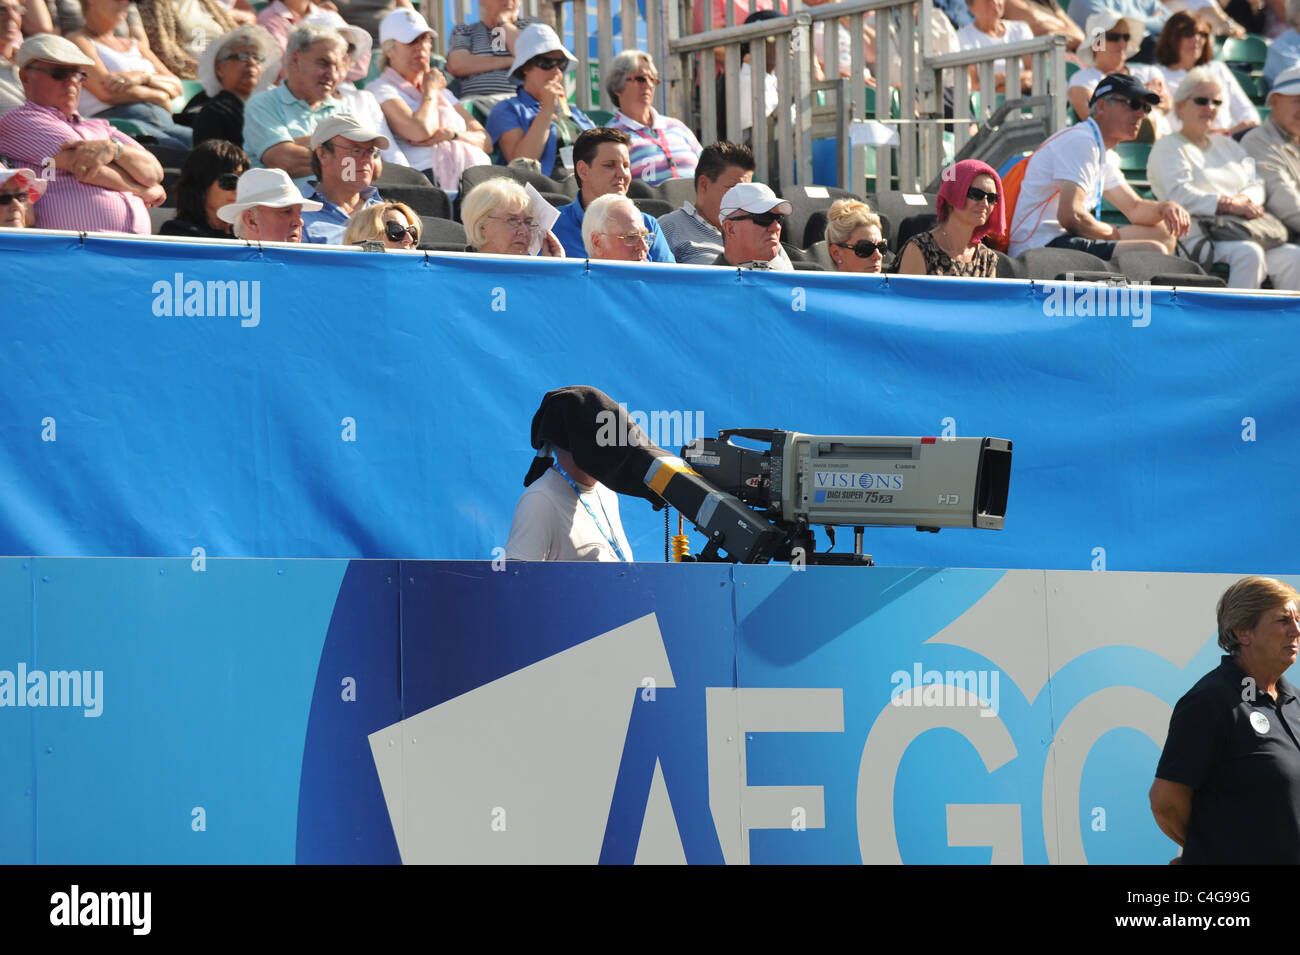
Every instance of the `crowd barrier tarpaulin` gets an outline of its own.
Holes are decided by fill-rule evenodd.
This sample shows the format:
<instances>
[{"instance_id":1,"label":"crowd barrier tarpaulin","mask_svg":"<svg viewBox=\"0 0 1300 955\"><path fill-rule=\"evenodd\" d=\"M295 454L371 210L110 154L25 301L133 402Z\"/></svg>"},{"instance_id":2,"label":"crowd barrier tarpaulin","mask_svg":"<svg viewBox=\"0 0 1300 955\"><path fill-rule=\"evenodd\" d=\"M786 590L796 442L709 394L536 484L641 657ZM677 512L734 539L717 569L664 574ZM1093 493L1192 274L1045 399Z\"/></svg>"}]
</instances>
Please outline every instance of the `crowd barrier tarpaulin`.
<instances>
[{"instance_id":1,"label":"crowd barrier tarpaulin","mask_svg":"<svg viewBox=\"0 0 1300 955\"><path fill-rule=\"evenodd\" d=\"M959 280L938 281L461 256L411 256L8 233L0 236L0 274L6 288L0 358L0 553L57 555L490 559L503 546L529 461L528 424L544 391L568 384L593 384L644 416L650 436L666 446L727 427L774 427L823 434L996 436L1013 440L1015 449L1005 530L996 531L871 529L866 548L887 564L1067 569L1295 572L1300 558L1286 536L1266 532L1293 515L1297 433L1292 375L1284 358L1300 344L1300 303L1278 296ZM638 559L662 559L663 519L644 502L625 500L624 521Z\"/></svg>"},{"instance_id":2,"label":"crowd barrier tarpaulin","mask_svg":"<svg viewBox=\"0 0 1300 955\"><path fill-rule=\"evenodd\" d=\"M871 863L1159 863L1176 854L1151 817L1146 798L1174 702L1218 661L1213 606L1232 575L708 565L278 560L13 558L0 560L0 819L0 862L53 864L510 862Z\"/></svg>"}]
</instances>

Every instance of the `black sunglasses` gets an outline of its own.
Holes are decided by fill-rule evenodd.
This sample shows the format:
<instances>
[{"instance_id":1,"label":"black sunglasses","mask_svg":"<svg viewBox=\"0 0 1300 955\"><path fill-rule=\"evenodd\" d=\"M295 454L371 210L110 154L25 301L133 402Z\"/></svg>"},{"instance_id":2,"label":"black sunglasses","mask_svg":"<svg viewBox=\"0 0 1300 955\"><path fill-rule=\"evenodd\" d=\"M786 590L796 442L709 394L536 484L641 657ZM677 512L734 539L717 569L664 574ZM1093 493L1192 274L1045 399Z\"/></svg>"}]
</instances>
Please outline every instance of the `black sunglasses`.
<instances>
[{"instance_id":1,"label":"black sunglasses","mask_svg":"<svg viewBox=\"0 0 1300 955\"><path fill-rule=\"evenodd\" d=\"M1150 114L1153 105L1143 100L1132 98L1118 96L1116 97L1111 97L1112 101L1126 104L1130 110L1143 112L1145 114Z\"/></svg>"},{"instance_id":2,"label":"black sunglasses","mask_svg":"<svg viewBox=\"0 0 1300 955\"><path fill-rule=\"evenodd\" d=\"M731 217L732 220L748 220L753 222L763 228L767 228L774 222L782 226L787 218L785 215L773 212L767 212L765 213Z\"/></svg>"},{"instance_id":3,"label":"black sunglasses","mask_svg":"<svg viewBox=\"0 0 1300 955\"><path fill-rule=\"evenodd\" d=\"M29 196L25 193L19 193L17 194L0 194L0 206L6 206L14 202L25 204L29 203Z\"/></svg>"},{"instance_id":4,"label":"black sunglasses","mask_svg":"<svg viewBox=\"0 0 1300 955\"><path fill-rule=\"evenodd\" d=\"M998 194L996 191L992 192L987 192L972 186L967 189L967 198L974 201L987 200L990 205L995 205L998 200Z\"/></svg>"},{"instance_id":5,"label":"black sunglasses","mask_svg":"<svg viewBox=\"0 0 1300 955\"><path fill-rule=\"evenodd\" d=\"M408 234L414 241L417 236L417 228L413 225L403 226L396 222L390 220L385 223L385 232L389 241L397 242L402 240L403 236Z\"/></svg>"},{"instance_id":6,"label":"black sunglasses","mask_svg":"<svg viewBox=\"0 0 1300 955\"><path fill-rule=\"evenodd\" d=\"M88 74L83 70L76 67L62 66L49 69L45 69L37 67L29 67L32 71L44 73L49 76L57 82L64 82L70 77L76 77L80 83L85 83L88 78Z\"/></svg>"},{"instance_id":7,"label":"black sunglasses","mask_svg":"<svg viewBox=\"0 0 1300 955\"><path fill-rule=\"evenodd\" d=\"M565 69L569 62L567 58L563 57L550 58L540 57L533 61L535 66L545 71L557 69Z\"/></svg>"},{"instance_id":8,"label":"black sunglasses","mask_svg":"<svg viewBox=\"0 0 1300 955\"><path fill-rule=\"evenodd\" d=\"M851 250L856 257L863 259L867 259L877 252L882 256L888 252L888 242L883 239L877 242L866 240L861 240L851 245L843 243L832 243L842 248Z\"/></svg>"},{"instance_id":9,"label":"black sunglasses","mask_svg":"<svg viewBox=\"0 0 1300 955\"><path fill-rule=\"evenodd\" d=\"M215 182L221 190L228 191L235 191L237 188L239 177L238 173L220 173L216 178Z\"/></svg>"},{"instance_id":10,"label":"black sunglasses","mask_svg":"<svg viewBox=\"0 0 1300 955\"><path fill-rule=\"evenodd\" d=\"M1108 32L1105 36L1106 41L1110 43L1118 43L1122 42L1126 44L1130 41L1131 37L1130 33Z\"/></svg>"},{"instance_id":11,"label":"black sunglasses","mask_svg":"<svg viewBox=\"0 0 1300 955\"><path fill-rule=\"evenodd\" d=\"M1223 100L1204 96L1191 97L1193 103L1199 106L1203 106L1212 105L1216 108L1223 106Z\"/></svg>"}]
</instances>

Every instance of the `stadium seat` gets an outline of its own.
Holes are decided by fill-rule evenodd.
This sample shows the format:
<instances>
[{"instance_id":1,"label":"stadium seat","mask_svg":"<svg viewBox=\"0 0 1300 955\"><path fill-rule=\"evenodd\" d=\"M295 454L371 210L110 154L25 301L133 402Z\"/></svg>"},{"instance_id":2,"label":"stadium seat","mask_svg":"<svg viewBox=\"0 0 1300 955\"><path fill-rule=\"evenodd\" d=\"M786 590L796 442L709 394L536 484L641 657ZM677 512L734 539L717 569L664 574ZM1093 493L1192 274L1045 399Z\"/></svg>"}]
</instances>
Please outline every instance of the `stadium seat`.
<instances>
[{"instance_id":1,"label":"stadium seat","mask_svg":"<svg viewBox=\"0 0 1300 955\"><path fill-rule=\"evenodd\" d=\"M505 93L499 94L487 94L461 98L460 102L471 115L482 124L486 125L487 120L492 110L499 101L510 98L515 94Z\"/></svg>"},{"instance_id":2,"label":"stadium seat","mask_svg":"<svg viewBox=\"0 0 1300 955\"><path fill-rule=\"evenodd\" d=\"M1242 38L1229 37L1224 42L1218 58L1230 65L1253 71L1261 69L1267 56L1268 48L1268 40L1260 35L1249 34Z\"/></svg>"},{"instance_id":3,"label":"stadium seat","mask_svg":"<svg viewBox=\"0 0 1300 955\"><path fill-rule=\"evenodd\" d=\"M903 220L898 227L896 249L900 251L910 238L920 233L927 231L935 226L937 222L937 215L931 211L910 216Z\"/></svg>"},{"instance_id":4,"label":"stadium seat","mask_svg":"<svg viewBox=\"0 0 1300 955\"><path fill-rule=\"evenodd\" d=\"M1020 263L1001 252L993 250L997 258L997 268L996 277L1001 278L1021 278L1025 277L1021 273Z\"/></svg>"},{"instance_id":5,"label":"stadium seat","mask_svg":"<svg viewBox=\"0 0 1300 955\"><path fill-rule=\"evenodd\" d=\"M1152 252L1120 252L1115 255L1112 265L1131 282L1148 282L1152 284L1206 287L1225 287L1222 279L1207 275L1199 265L1186 259Z\"/></svg>"},{"instance_id":6,"label":"stadium seat","mask_svg":"<svg viewBox=\"0 0 1300 955\"><path fill-rule=\"evenodd\" d=\"M1147 174L1147 165L1151 147L1151 143L1133 142L1121 142L1115 148L1121 170L1129 184L1145 198L1149 192L1150 186Z\"/></svg>"},{"instance_id":7,"label":"stadium seat","mask_svg":"<svg viewBox=\"0 0 1300 955\"><path fill-rule=\"evenodd\" d=\"M820 233L814 234L807 229L815 212L825 213L836 200L842 198L854 198L866 201L850 191L827 186L796 186L785 187L780 196L792 205L792 213L787 224L790 241L798 243L803 248L807 248L824 237L825 227L825 216L820 221Z\"/></svg>"},{"instance_id":8,"label":"stadium seat","mask_svg":"<svg viewBox=\"0 0 1300 955\"><path fill-rule=\"evenodd\" d=\"M1026 251L1018 257L1020 277L1041 281L1061 281L1070 278L1081 281L1107 281L1119 278L1118 274L1107 267L1106 262L1091 254L1075 250L1043 247Z\"/></svg>"},{"instance_id":9,"label":"stadium seat","mask_svg":"<svg viewBox=\"0 0 1300 955\"><path fill-rule=\"evenodd\" d=\"M149 213L151 225L151 234L157 235L162 224L176 217L176 209L173 207L163 206L150 208Z\"/></svg>"},{"instance_id":10,"label":"stadium seat","mask_svg":"<svg viewBox=\"0 0 1300 955\"><path fill-rule=\"evenodd\" d=\"M934 213L936 196L913 193L886 191L877 193L869 198L869 204L897 230L907 218L924 213ZM892 250L899 248L898 236L897 232L884 234Z\"/></svg>"},{"instance_id":11,"label":"stadium seat","mask_svg":"<svg viewBox=\"0 0 1300 955\"><path fill-rule=\"evenodd\" d=\"M682 204L687 201L694 202L695 194L695 182L694 178L677 177L668 179L658 184L654 188L658 197L668 202L674 209L681 208Z\"/></svg>"},{"instance_id":12,"label":"stadium seat","mask_svg":"<svg viewBox=\"0 0 1300 955\"><path fill-rule=\"evenodd\" d=\"M180 170L177 168L164 168L164 175L161 184L166 194L166 198L165 205L172 207L177 206L176 186L180 176Z\"/></svg>"},{"instance_id":13,"label":"stadium seat","mask_svg":"<svg viewBox=\"0 0 1300 955\"><path fill-rule=\"evenodd\" d=\"M799 261L792 261L795 271L829 271L824 267L820 263L810 260L803 260Z\"/></svg>"},{"instance_id":14,"label":"stadium seat","mask_svg":"<svg viewBox=\"0 0 1300 955\"><path fill-rule=\"evenodd\" d=\"M532 172L518 167L506 166L482 165L468 168L461 174L460 191L463 195L480 182L499 176L504 176L513 179L521 184L531 184L540 192L548 192L568 195L571 199L577 196L577 185L575 180L571 177L563 181L557 181L539 172Z\"/></svg>"},{"instance_id":15,"label":"stadium seat","mask_svg":"<svg viewBox=\"0 0 1300 955\"><path fill-rule=\"evenodd\" d=\"M457 246L457 251L463 251L467 243L466 233L462 224L446 218L426 216L421 215L421 221L422 231L420 249L428 248L430 244L437 244L441 245L452 244Z\"/></svg>"},{"instance_id":16,"label":"stadium seat","mask_svg":"<svg viewBox=\"0 0 1300 955\"><path fill-rule=\"evenodd\" d=\"M153 137L147 137L142 127L134 121L129 119L112 117L108 118L108 122L115 128L138 140L143 145L146 137L150 139Z\"/></svg>"},{"instance_id":17,"label":"stadium seat","mask_svg":"<svg viewBox=\"0 0 1300 955\"><path fill-rule=\"evenodd\" d=\"M180 168L189 154L189 150L185 150L159 145L150 137L146 137L140 141L141 146L153 155L164 168Z\"/></svg>"},{"instance_id":18,"label":"stadium seat","mask_svg":"<svg viewBox=\"0 0 1300 955\"><path fill-rule=\"evenodd\" d=\"M631 198L634 205L642 212L656 218L667 214L673 211L673 207L669 203L662 199L656 198L641 198Z\"/></svg>"},{"instance_id":19,"label":"stadium seat","mask_svg":"<svg viewBox=\"0 0 1300 955\"><path fill-rule=\"evenodd\" d=\"M786 252L788 257L792 263L796 263L806 261L807 257L802 249L783 240L781 244Z\"/></svg>"},{"instance_id":20,"label":"stadium seat","mask_svg":"<svg viewBox=\"0 0 1300 955\"><path fill-rule=\"evenodd\" d=\"M452 219L452 204L446 193L427 183L423 185L384 184L380 190L381 196L386 200L404 203L421 216L429 216Z\"/></svg>"},{"instance_id":21,"label":"stadium seat","mask_svg":"<svg viewBox=\"0 0 1300 955\"><path fill-rule=\"evenodd\" d=\"M629 183L626 195L631 199L646 198L660 198L657 194L655 188L647 184L643 181L639 179L633 178Z\"/></svg>"},{"instance_id":22,"label":"stadium seat","mask_svg":"<svg viewBox=\"0 0 1300 955\"><path fill-rule=\"evenodd\" d=\"M585 115L598 127L602 127L607 126L609 122L613 120L615 113L605 110L595 108L585 111Z\"/></svg>"},{"instance_id":23,"label":"stadium seat","mask_svg":"<svg viewBox=\"0 0 1300 955\"><path fill-rule=\"evenodd\" d=\"M1269 91L1268 81L1262 76L1237 68L1231 68L1231 73L1251 102L1257 106L1265 102Z\"/></svg>"},{"instance_id":24,"label":"stadium seat","mask_svg":"<svg viewBox=\"0 0 1300 955\"><path fill-rule=\"evenodd\" d=\"M822 265L825 271L835 271L833 260L830 258L828 245L825 240L820 240L805 249L804 255L805 261L813 261Z\"/></svg>"},{"instance_id":25,"label":"stadium seat","mask_svg":"<svg viewBox=\"0 0 1300 955\"><path fill-rule=\"evenodd\" d=\"M373 183L382 190L385 185L431 185L432 183L424 173L416 169L396 163L384 163L380 177Z\"/></svg>"}]
</instances>

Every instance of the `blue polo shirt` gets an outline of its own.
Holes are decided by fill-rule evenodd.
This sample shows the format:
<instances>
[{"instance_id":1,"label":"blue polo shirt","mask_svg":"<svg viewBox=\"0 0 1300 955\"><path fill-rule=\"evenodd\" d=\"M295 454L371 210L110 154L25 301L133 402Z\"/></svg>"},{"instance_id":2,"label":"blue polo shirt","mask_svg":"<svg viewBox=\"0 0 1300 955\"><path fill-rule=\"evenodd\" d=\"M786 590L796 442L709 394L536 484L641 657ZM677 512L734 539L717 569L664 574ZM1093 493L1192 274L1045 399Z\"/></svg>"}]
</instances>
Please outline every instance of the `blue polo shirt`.
<instances>
[{"instance_id":1,"label":"blue polo shirt","mask_svg":"<svg viewBox=\"0 0 1300 955\"><path fill-rule=\"evenodd\" d=\"M1224 655L1220 666L1199 680L1176 704L1155 777L1189 786L1194 791L1183 854L1184 864L1300 864L1300 706L1295 687L1283 678L1278 680L1275 700L1259 689L1253 689L1233 657Z\"/></svg>"},{"instance_id":2,"label":"blue polo shirt","mask_svg":"<svg viewBox=\"0 0 1300 955\"><path fill-rule=\"evenodd\" d=\"M517 128L526 134L533 121L541 111L540 103L521 87L515 97L498 102L490 114L485 128L493 142L497 142L503 133ZM558 138L553 124L540 159L541 171L544 175L551 176L556 160ZM595 124L576 107L571 107L572 119L581 130L594 128Z\"/></svg>"},{"instance_id":3,"label":"blue polo shirt","mask_svg":"<svg viewBox=\"0 0 1300 955\"><path fill-rule=\"evenodd\" d=\"M558 209L559 218L551 229L564 247L566 256L573 258L588 258L582 235L582 226L584 214L580 198L575 201ZM647 214L641 213L646 228L651 234L652 241L647 254L648 260L656 262L677 263L675 258L655 219Z\"/></svg>"},{"instance_id":4,"label":"blue polo shirt","mask_svg":"<svg viewBox=\"0 0 1300 955\"><path fill-rule=\"evenodd\" d=\"M303 226L303 241L308 243L341 245L344 233L350 216L329 200L317 190L318 181L312 180L300 190L306 198L322 203L322 208L318 211L306 211L302 212ZM368 186L359 191L363 200L358 209L382 202L382 200L375 186Z\"/></svg>"}]
</instances>

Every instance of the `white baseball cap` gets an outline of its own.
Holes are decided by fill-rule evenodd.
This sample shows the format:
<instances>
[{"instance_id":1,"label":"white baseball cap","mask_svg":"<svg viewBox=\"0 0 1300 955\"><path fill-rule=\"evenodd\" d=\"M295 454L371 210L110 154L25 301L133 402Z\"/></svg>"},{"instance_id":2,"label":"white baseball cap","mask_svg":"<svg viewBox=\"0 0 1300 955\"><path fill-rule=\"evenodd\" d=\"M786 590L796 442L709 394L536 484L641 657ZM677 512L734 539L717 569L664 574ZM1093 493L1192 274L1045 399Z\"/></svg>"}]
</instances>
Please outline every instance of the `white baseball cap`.
<instances>
[{"instance_id":1,"label":"white baseball cap","mask_svg":"<svg viewBox=\"0 0 1300 955\"><path fill-rule=\"evenodd\" d=\"M569 61L569 70L577 65L577 58L565 48L557 34L550 26L540 23L534 23L525 28L515 40L515 57L510 70L510 76L517 78L518 71L529 61L537 56L552 52L562 53Z\"/></svg>"},{"instance_id":2,"label":"white baseball cap","mask_svg":"<svg viewBox=\"0 0 1300 955\"><path fill-rule=\"evenodd\" d=\"M1270 95L1275 93L1283 95L1300 95L1300 65L1295 65L1284 70L1275 77L1270 91Z\"/></svg>"},{"instance_id":3,"label":"white baseball cap","mask_svg":"<svg viewBox=\"0 0 1300 955\"><path fill-rule=\"evenodd\" d=\"M319 211L322 207L321 203L304 197L284 170L279 169L256 168L248 170L239 177L237 188L237 201L220 207L217 211L218 218L233 225L245 210L258 206L278 208L300 205L303 211Z\"/></svg>"},{"instance_id":4,"label":"white baseball cap","mask_svg":"<svg viewBox=\"0 0 1300 955\"><path fill-rule=\"evenodd\" d=\"M318 123L310 138L310 146L313 150L334 137L339 136L356 143L376 142L380 149L388 149L391 145L389 139L377 131L367 128L358 117L347 113L338 113L327 117Z\"/></svg>"},{"instance_id":5,"label":"white baseball cap","mask_svg":"<svg viewBox=\"0 0 1300 955\"><path fill-rule=\"evenodd\" d=\"M15 56L15 62L19 68L26 67L31 61L42 61L66 65L95 66L95 62L69 40L53 34L38 34L25 39Z\"/></svg>"},{"instance_id":6,"label":"white baseball cap","mask_svg":"<svg viewBox=\"0 0 1300 955\"><path fill-rule=\"evenodd\" d=\"M789 215L793 212L791 203L775 195L767 184L751 182L742 182L729 189L723 196L719 209L719 219L726 219L739 212L758 214L775 211L783 215Z\"/></svg>"},{"instance_id":7,"label":"white baseball cap","mask_svg":"<svg viewBox=\"0 0 1300 955\"><path fill-rule=\"evenodd\" d=\"M381 45L391 39L408 44L424 33L430 33L436 38L437 34L428 24L424 17L414 9L399 7L385 17L380 23L379 36Z\"/></svg>"}]
</instances>

